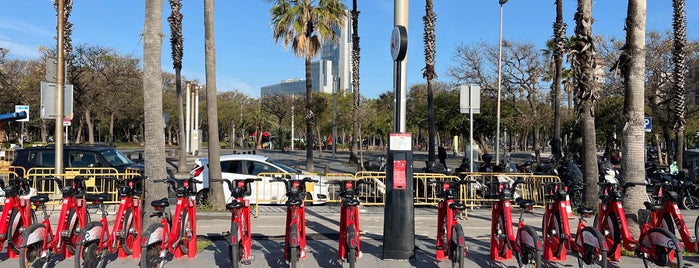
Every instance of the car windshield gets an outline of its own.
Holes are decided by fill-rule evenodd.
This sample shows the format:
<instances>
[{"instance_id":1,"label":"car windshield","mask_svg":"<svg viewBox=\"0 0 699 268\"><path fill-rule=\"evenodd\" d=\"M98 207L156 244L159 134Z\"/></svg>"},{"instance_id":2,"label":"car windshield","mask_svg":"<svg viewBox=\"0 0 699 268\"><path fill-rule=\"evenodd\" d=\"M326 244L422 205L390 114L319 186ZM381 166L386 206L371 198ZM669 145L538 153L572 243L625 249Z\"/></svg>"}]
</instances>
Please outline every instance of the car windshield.
<instances>
[{"instance_id":1,"label":"car windshield","mask_svg":"<svg viewBox=\"0 0 699 268\"><path fill-rule=\"evenodd\" d=\"M269 158L268 157L267 162L272 164L278 167L287 172L292 173L299 173L299 170L297 170L293 168L279 162L271 158Z\"/></svg>"},{"instance_id":2,"label":"car windshield","mask_svg":"<svg viewBox=\"0 0 699 268\"><path fill-rule=\"evenodd\" d=\"M107 149L102 151L100 151L100 153L112 166L117 167L134 164L133 163L126 155L125 155L120 151L116 149L112 148L111 149Z\"/></svg>"}]
</instances>

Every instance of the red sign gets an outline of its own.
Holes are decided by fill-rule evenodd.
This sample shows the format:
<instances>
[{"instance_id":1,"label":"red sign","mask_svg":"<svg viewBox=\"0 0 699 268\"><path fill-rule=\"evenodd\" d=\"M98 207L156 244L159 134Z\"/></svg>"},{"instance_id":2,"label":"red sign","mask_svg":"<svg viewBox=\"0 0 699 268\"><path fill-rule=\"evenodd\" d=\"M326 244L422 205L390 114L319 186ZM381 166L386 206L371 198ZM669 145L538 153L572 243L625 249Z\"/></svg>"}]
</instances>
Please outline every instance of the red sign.
<instances>
[{"instance_id":1,"label":"red sign","mask_svg":"<svg viewBox=\"0 0 699 268\"><path fill-rule=\"evenodd\" d=\"M393 163L393 185L394 189L405 190L406 188L406 170L407 164L406 160L394 160Z\"/></svg>"}]
</instances>

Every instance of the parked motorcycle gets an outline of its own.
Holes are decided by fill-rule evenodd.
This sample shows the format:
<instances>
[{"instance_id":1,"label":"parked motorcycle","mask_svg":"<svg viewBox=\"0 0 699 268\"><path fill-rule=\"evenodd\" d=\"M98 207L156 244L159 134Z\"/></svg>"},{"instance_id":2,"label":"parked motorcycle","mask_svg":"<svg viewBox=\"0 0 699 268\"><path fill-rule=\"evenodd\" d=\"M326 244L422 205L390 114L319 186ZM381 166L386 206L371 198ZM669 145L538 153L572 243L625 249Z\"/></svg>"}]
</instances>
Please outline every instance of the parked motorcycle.
<instances>
[{"instance_id":1,"label":"parked motorcycle","mask_svg":"<svg viewBox=\"0 0 699 268\"><path fill-rule=\"evenodd\" d=\"M669 185L668 189L677 192L678 196L678 202L682 208L692 210L699 209L699 192L697 188L690 179L686 177L684 172L680 171L676 174L667 173L662 169L658 168L654 163L648 163L646 166L646 178L649 184L652 185L663 183L667 183Z\"/></svg>"}]
</instances>

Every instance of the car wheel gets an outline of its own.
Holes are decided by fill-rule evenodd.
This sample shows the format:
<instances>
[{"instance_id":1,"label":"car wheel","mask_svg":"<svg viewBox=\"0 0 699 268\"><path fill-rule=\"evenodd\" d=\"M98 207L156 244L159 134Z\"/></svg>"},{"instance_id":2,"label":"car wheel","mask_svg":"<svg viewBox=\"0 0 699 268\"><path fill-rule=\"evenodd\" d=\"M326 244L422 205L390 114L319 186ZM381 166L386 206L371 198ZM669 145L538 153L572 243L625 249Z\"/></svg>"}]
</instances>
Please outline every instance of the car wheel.
<instances>
[{"instance_id":1,"label":"car wheel","mask_svg":"<svg viewBox=\"0 0 699 268\"><path fill-rule=\"evenodd\" d=\"M208 189L204 189L200 191L199 191L196 196L196 203L199 207L199 205L203 205L208 203Z\"/></svg>"}]
</instances>

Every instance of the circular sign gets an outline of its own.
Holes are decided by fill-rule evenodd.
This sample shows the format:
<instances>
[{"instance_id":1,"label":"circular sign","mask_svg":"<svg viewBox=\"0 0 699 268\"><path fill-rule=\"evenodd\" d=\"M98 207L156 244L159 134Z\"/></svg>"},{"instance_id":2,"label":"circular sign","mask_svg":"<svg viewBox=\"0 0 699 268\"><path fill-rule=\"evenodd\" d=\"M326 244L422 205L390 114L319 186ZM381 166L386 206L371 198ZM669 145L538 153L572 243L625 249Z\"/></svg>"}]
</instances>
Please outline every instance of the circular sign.
<instances>
[{"instance_id":1,"label":"circular sign","mask_svg":"<svg viewBox=\"0 0 699 268\"><path fill-rule=\"evenodd\" d=\"M392 31L390 47L391 51L392 58L396 61L401 61L405 58L407 49L407 30L404 26L400 25L396 25Z\"/></svg>"}]
</instances>

